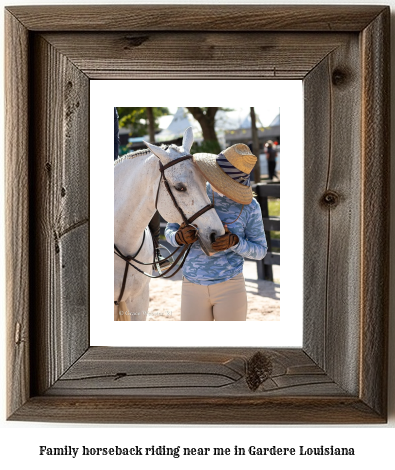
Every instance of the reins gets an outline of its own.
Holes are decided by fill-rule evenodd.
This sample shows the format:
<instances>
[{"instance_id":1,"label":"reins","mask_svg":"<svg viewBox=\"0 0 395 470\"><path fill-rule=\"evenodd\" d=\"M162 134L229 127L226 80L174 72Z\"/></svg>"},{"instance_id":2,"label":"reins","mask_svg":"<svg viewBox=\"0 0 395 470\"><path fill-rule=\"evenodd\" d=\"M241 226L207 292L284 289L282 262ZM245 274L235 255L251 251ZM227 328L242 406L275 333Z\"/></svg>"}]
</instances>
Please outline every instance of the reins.
<instances>
[{"instance_id":1,"label":"reins","mask_svg":"<svg viewBox=\"0 0 395 470\"><path fill-rule=\"evenodd\" d=\"M115 305L119 305L120 300L121 301L124 291L125 288L128 271L129 266L130 264L129 260L135 258L139 253L140 252L145 240L145 230L144 230L142 243L141 244L137 252L134 256L130 256L124 257L122 254L122 258L126 261L124 274L120 294L117 301L114 301ZM119 251L115 245L114 243L114 247L116 251Z\"/></svg>"},{"instance_id":2,"label":"reins","mask_svg":"<svg viewBox=\"0 0 395 470\"><path fill-rule=\"evenodd\" d=\"M114 243L114 253L119 257L125 261L125 269L122 284L121 291L117 301L114 301L115 306L120 304L125 289L129 265L131 266L139 272L150 278L160 278L158 277L168 278L173 277L183 266L191 248L191 245L184 245L178 257L166 271L156 276L151 275L143 271L130 262L133 261L141 265L150 265L155 264L155 242L154 245L154 254L153 263L144 263L137 260L136 257L140 252L145 240L145 230L142 243L136 254L127 256L123 254ZM201 215L214 207L214 199L212 204L208 204L193 215L188 219L174 197L167 179L165 175L165 170L185 160L194 158L189 153L188 155L181 157L170 162L165 165L159 160L159 170L161 174L158 186L155 203L155 210L157 208L160 186L162 179L175 207L180 214L185 224L189 225ZM182 260L177 270L170 275L166 276L177 264L182 257ZM179 247L167 257L162 260L162 262L169 259L181 248Z\"/></svg>"}]
</instances>

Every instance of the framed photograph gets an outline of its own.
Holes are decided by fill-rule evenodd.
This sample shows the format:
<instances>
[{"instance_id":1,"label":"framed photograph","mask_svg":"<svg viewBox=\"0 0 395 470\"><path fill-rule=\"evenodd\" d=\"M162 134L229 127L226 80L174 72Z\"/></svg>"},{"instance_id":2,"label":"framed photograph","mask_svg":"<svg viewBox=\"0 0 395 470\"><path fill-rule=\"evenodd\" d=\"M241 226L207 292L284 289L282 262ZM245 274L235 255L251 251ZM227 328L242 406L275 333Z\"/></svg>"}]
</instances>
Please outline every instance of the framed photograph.
<instances>
[{"instance_id":1,"label":"framed photograph","mask_svg":"<svg viewBox=\"0 0 395 470\"><path fill-rule=\"evenodd\" d=\"M7 412L8 420L113 423L310 424L384 423L387 419L387 359L389 275L389 6L194 6L117 6L73 6L7 7L6 12L6 120ZM205 86L211 80L303 80L304 103L303 250L303 343L301 347L266 347L262 345L211 347L92 346L90 339L90 258L101 255L91 250L90 202L90 87L93 80L181 80L200 80Z\"/></svg>"},{"instance_id":2,"label":"framed photograph","mask_svg":"<svg viewBox=\"0 0 395 470\"><path fill-rule=\"evenodd\" d=\"M199 80L95 80L90 83L90 147L91 151L90 212L90 231L101 235L91 240L91 251L100 252L100 256L90 258L90 310L90 345L105 346L180 347L184 346L243 347L256 344L266 347L302 347L303 283L301 273L303 262L303 94L302 80L228 80L209 80L203 89ZM186 127L193 126L194 143L190 153L198 153L195 143L202 142L201 128L184 107L170 106L183 99L210 104L221 103L226 110L218 110L216 128L217 135L223 149L230 146L232 142L249 142L251 138L247 124L251 107L244 107L244 103L256 103L255 110L260 121L261 145L266 141L264 136L272 133L279 142L280 126L268 126L281 114L281 150L289 156L281 167L279 161L277 168L281 173L281 224L283 228L281 239L281 250L285 255L281 268L281 287L279 266L273 266L273 283L258 278L257 261L246 260L243 270L248 301L247 322L242 327L236 322L229 321L222 325L212 322L209 328L202 322L179 322L181 311L182 271L169 279L152 279L149 283L149 302L146 322L138 321L120 328L109 314L109 299L113 298L113 289L120 289L122 279L114 284L114 255L106 247L112 246L117 239L112 222L114 215L114 169L112 159L103 156L112 154L114 145L113 126L114 103L133 104L167 104L169 110L176 114L160 118L164 131L156 136L156 143L168 137L170 131L180 136L179 145ZM123 206L129 210L152 194L145 186L138 196L128 195ZM155 181L150 185L156 190L159 183L159 164L156 158L150 177ZM143 137L132 134L128 145L144 150ZM132 154L123 163L139 164L145 155ZM261 174L268 175L265 155L261 150ZM264 184L267 190L279 191L280 186L275 177L276 184ZM266 230L280 220L273 218L263 221ZM127 138L121 125L122 149L125 154ZM117 107L121 117L131 109L127 107ZM172 321L174 325L169 329L157 322ZM126 186L134 192L137 184L121 185L122 191ZM132 222L127 238L135 231L136 225ZM272 199L270 210L276 204L280 205L280 199ZM280 287L285 294L281 301L281 322L280 317ZM125 262L120 264L120 275L124 276ZM232 90L243 90L236 96L230 96ZM253 325L256 320L265 321L264 325ZM159 197L170 200L166 192ZM133 268L129 268L128 276L133 276ZM167 242L163 236L159 243L163 244ZM137 113L147 108L134 109ZM273 210L269 215L280 215ZM239 127L240 131L228 130ZM295 212L295 203L300 209ZM173 252L174 247L166 246ZM266 201L262 198L263 208ZM120 117L121 124L125 121Z\"/></svg>"}]
</instances>

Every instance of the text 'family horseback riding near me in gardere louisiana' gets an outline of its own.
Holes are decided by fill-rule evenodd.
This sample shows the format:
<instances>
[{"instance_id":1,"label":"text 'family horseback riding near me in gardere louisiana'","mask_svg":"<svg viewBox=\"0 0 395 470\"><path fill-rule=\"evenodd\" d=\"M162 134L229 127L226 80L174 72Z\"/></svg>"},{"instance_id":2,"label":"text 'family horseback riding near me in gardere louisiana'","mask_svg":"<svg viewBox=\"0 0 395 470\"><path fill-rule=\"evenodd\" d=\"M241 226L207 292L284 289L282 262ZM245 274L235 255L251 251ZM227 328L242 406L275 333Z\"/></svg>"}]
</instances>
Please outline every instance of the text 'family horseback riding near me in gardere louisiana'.
<instances>
[{"instance_id":1,"label":"text 'family horseback riding near me in gardere louisiana'","mask_svg":"<svg viewBox=\"0 0 395 470\"><path fill-rule=\"evenodd\" d=\"M39 445L39 456L69 456L73 458L92 456L124 456L148 458L155 456L169 456L175 458L182 458L192 456L206 456L210 455L217 456L256 456L260 457L271 456L352 456L356 455L354 447L337 447L332 445L328 446L323 445L312 447L301 445L294 447L283 447L274 445L269 447L260 447L253 445L246 447L235 445L232 447L183 447L179 446L173 447L169 447L162 445L158 446L142 447L135 445L131 447L123 447L119 446L109 447L89 447L84 445L80 447L65 446L61 447L48 447Z\"/></svg>"}]
</instances>

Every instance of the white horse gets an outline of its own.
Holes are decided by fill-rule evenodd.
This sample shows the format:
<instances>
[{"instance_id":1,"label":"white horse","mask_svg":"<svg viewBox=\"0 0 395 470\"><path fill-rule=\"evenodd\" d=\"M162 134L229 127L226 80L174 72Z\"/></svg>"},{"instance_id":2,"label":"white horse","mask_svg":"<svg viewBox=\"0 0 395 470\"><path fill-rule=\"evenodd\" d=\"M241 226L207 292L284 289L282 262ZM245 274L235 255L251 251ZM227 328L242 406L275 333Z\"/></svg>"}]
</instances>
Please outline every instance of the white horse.
<instances>
[{"instance_id":1,"label":"white horse","mask_svg":"<svg viewBox=\"0 0 395 470\"><path fill-rule=\"evenodd\" d=\"M172 145L166 149L145 143L149 149L128 154L118 159L114 165L114 243L124 256L135 255L141 245L137 260L150 264L153 260L153 242L147 226L154 214L158 187L160 183L157 206L159 212L165 220L181 224L183 221L160 177L158 158L164 165L176 159L189 154L193 141L192 129L188 128L184 133L182 147ZM206 181L192 161L188 159L180 162L164 171L173 194L179 206L188 218L210 203L206 190ZM128 274L124 291L119 307L114 304L114 320L129 321L145 321L148 310L149 296L149 278L129 266ZM224 228L214 208L197 217L193 223L198 225L200 244L207 255L214 254L210 244L219 236L224 235ZM123 280L125 268L125 261L114 254L114 301L118 300ZM131 262L148 274L152 274L152 267ZM145 239L142 245L144 231Z\"/></svg>"}]
</instances>

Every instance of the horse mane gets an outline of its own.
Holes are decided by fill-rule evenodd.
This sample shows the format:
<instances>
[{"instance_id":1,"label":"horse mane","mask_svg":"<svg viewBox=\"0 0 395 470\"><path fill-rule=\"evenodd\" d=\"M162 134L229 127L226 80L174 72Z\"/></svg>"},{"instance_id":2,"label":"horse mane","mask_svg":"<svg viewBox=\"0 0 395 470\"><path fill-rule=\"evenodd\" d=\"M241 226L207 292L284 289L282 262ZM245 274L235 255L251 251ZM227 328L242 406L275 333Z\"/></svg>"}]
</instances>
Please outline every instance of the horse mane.
<instances>
[{"instance_id":1,"label":"horse mane","mask_svg":"<svg viewBox=\"0 0 395 470\"><path fill-rule=\"evenodd\" d=\"M135 158L142 155L146 155L152 152L147 148L148 149L143 149L132 152L129 153L117 158L114 162L114 166L118 165L118 164L123 162L126 160Z\"/></svg>"},{"instance_id":2,"label":"horse mane","mask_svg":"<svg viewBox=\"0 0 395 470\"><path fill-rule=\"evenodd\" d=\"M142 155L147 155L151 153L152 153L150 149L146 148L148 149L143 149L137 150L133 152L128 153L120 157L114 161L114 166L119 165L117 164L121 163L126 160L131 159L138 157ZM170 146L163 144L161 146L162 149L167 150L168 148L172 148L176 150L178 150L178 146L174 144L171 144Z\"/></svg>"}]
</instances>

